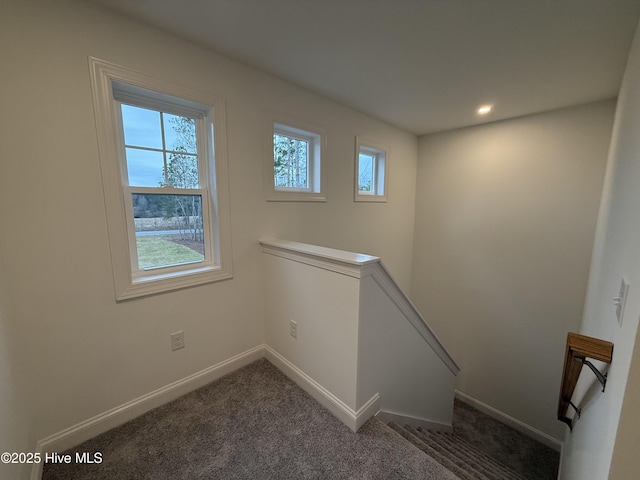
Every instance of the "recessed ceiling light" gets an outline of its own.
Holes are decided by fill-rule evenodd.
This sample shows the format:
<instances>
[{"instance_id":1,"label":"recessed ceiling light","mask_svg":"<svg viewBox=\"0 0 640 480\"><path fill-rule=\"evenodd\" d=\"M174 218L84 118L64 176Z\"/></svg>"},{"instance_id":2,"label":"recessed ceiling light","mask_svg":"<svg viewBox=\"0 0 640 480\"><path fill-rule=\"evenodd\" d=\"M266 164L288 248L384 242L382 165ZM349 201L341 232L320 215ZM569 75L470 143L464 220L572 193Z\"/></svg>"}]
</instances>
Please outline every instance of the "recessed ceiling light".
<instances>
[{"instance_id":1,"label":"recessed ceiling light","mask_svg":"<svg viewBox=\"0 0 640 480\"><path fill-rule=\"evenodd\" d=\"M493 108L493 106L491 105L483 105L477 109L477 113L480 115L485 115L491 112Z\"/></svg>"}]
</instances>

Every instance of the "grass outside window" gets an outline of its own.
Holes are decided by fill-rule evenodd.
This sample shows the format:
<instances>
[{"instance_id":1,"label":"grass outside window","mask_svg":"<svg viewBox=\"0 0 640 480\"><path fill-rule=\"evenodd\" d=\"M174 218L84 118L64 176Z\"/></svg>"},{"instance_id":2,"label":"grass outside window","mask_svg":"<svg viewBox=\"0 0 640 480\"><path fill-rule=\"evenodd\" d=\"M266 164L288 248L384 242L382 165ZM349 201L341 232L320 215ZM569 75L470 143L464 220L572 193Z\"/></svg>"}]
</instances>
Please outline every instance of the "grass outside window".
<instances>
[{"instance_id":1,"label":"grass outside window","mask_svg":"<svg viewBox=\"0 0 640 480\"><path fill-rule=\"evenodd\" d=\"M165 237L157 235L135 237L138 253L139 268L143 269L161 266L166 266L177 265L186 263L199 262L204 260L204 255L193 249L170 240Z\"/></svg>"}]
</instances>

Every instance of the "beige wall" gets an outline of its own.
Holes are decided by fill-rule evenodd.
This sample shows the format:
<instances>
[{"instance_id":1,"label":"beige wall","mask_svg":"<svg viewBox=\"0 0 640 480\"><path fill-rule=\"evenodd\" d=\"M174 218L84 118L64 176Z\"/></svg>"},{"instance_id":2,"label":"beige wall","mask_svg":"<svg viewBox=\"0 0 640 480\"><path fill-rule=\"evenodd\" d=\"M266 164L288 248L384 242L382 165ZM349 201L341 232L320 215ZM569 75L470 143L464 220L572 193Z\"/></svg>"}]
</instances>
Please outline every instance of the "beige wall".
<instances>
[{"instance_id":1,"label":"beige wall","mask_svg":"<svg viewBox=\"0 0 640 480\"><path fill-rule=\"evenodd\" d=\"M271 348L302 371L355 412L361 405L356 403L359 297L360 279L294 260L264 253L262 261L265 265L266 302L265 313L266 342ZM290 336L290 320L297 322L297 338ZM311 258L320 263L322 258Z\"/></svg>"},{"instance_id":2,"label":"beige wall","mask_svg":"<svg viewBox=\"0 0 640 480\"><path fill-rule=\"evenodd\" d=\"M640 442L638 427L638 383L637 379L639 348L636 341L640 308L640 225L638 221L638 207L640 203L640 134L640 35L636 31L618 101L605 182L594 247L589 283L581 332L613 342L614 346L612 363L608 371L608 378L605 394L593 386L594 378L586 372L580 379L573 399L584 409L571 434L567 433L562 468L562 480L636 478L640 466L636 447ZM621 327L618 325L612 300L618 294L622 276L630 283L629 292ZM623 474L631 471L635 474L631 478Z\"/></svg>"},{"instance_id":3,"label":"beige wall","mask_svg":"<svg viewBox=\"0 0 640 480\"><path fill-rule=\"evenodd\" d=\"M440 351L430 346L425 338L433 339L433 332L428 329L422 329L423 336L400 305L407 309L403 297L388 295L393 289L381 269L375 276L368 276L361 279L358 348L358 405L362 404L377 392L380 396L380 410L388 413L412 417L409 423L423 420L428 425L440 425L444 430L452 424L454 389L456 377L455 366L445 362Z\"/></svg>"},{"instance_id":4,"label":"beige wall","mask_svg":"<svg viewBox=\"0 0 640 480\"><path fill-rule=\"evenodd\" d=\"M0 436L0 451L24 448L33 442L264 342L264 294L258 237L278 237L380 256L403 289L413 288L413 299L462 368L459 389L558 439L565 428L554 420L565 333L578 328L593 233L614 106L606 102L426 137L421 139L304 90L168 34L81 1L3 0L0 6L0 61L2 68L0 139L2 144L0 186L0 257L4 259L0 301L0 417L17 414ZM90 55L226 98L232 232L235 275L233 280L115 304L87 60ZM264 117L267 109L326 127L328 134L328 203L268 203L263 200ZM390 147L390 183L388 204L355 204L352 200L354 138L357 134ZM626 119L621 148L627 156L638 151L631 139L638 120ZM184 329L187 349L172 353L169 348L169 333ZM635 310L625 318L625 336L638 322ZM620 280L617 272L606 277L604 295ZM624 182L624 174L617 181L632 201L634 189ZM622 381L613 390L618 407L622 400ZM588 443L583 455L590 455L598 448ZM19 376L25 388L11 387ZM630 358L629 338L624 355ZM617 344L614 359L622 358ZM638 110L627 108L630 118Z\"/></svg>"},{"instance_id":5,"label":"beige wall","mask_svg":"<svg viewBox=\"0 0 640 480\"><path fill-rule=\"evenodd\" d=\"M640 458L637 454L640 450L640 415L637 410L640 403L640 340L640 330L637 330L634 349L632 355L631 364L626 385L615 441L609 476L610 480L625 480L632 479L640 470Z\"/></svg>"},{"instance_id":6,"label":"beige wall","mask_svg":"<svg viewBox=\"0 0 640 480\"><path fill-rule=\"evenodd\" d=\"M410 284L417 142L416 137L299 88L173 36L108 12L85 1L4 0L0 6L0 53L2 72L0 131L1 140L0 215L3 226L0 242L9 292L15 308L10 318L12 335L0 343L10 342L16 348L10 361L24 368L33 411L34 439L40 439L244 351L264 342L264 296L258 238L280 237L380 255L403 286ZM89 76L88 56L93 56L226 99L234 279L117 304L114 297ZM327 204L265 203L263 193L264 118L268 109L325 127L328 134L328 155L324 160L328 171ZM352 200L354 141L357 134L391 147L389 203L382 205L356 205ZM185 330L186 349L170 352L169 333Z\"/></svg>"},{"instance_id":7,"label":"beige wall","mask_svg":"<svg viewBox=\"0 0 640 480\"><path fill-rule=\"evenodd\" d=\"M15 321L11 311L11 303L8 293L2 256L0 256L0 451L5 452L31 452L36 441L32 436L33 426L23 392L24 371L20 370L21 365L16 360L18 354L14 340ZM30 465L10 464L0 463L0 478L22 478L27 475Z\"/></svg>"},{"instance_id":8,"label":"beige wall","mask_svg":"<svg viewBox=\"0 0 640 480\"><path fill-rule=\"evenodd\" d=\"M555 419L567 331L579 330L593 239L615 104L609 101L422 137L419 143L419 153L412 295L415 302L461 367L457 387L462 392L558 440L562 439L564 426Z\"/></svg>"}]
</instances>

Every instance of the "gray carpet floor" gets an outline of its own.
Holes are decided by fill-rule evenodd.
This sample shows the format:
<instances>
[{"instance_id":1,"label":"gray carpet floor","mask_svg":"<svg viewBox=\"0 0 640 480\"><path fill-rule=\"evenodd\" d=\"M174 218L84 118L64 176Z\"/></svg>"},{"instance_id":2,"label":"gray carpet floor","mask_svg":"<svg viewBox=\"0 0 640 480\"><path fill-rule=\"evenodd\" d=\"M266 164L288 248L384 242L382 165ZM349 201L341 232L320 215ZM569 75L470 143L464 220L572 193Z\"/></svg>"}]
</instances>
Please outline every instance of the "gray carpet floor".
<instances>
[{"instance_id":1,"label":"gray carpet floor","mask_svg":"<svg viewBox=\"0 0 640 480\"><path fill-rule=\"evenodd\" d=\"M522 433L498 421L463 402L456 399L454 405L453 427L454 433L471 443L485 454L497 460L526 478L533 480L556 480L558 471L560 456L558 452L542 444Z\"/></svg>"},{"instance_id":2,"label":"gray carpet floor","mask_svg":"<svg viewBox=\"0 0 640 480\"><path fill-rule=\"evenodd\" d=\"M44 465L43 480L130 480L259 479L307 479L454 480L458 478L412 445L376 418L371 419L355 434L266 360L260 360L183 397L147 413L123 425L101 435L65 453L86 452L100 452L104 461L100 464Z\"/></svg>"}]
</instances>

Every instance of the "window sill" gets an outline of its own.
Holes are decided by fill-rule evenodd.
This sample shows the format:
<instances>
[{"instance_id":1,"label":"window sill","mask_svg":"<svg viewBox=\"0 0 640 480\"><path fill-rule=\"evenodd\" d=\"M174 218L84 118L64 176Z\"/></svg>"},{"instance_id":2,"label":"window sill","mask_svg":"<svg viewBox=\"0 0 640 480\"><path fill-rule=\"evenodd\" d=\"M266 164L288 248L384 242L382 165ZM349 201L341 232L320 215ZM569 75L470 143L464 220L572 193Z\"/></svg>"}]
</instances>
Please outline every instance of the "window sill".
<instances>
[{"instance_id":1,"label":"window sill","mask_svg":"<svg viewBox=\"0 0 640 480\"><path fill-rule=\"evenodd\" d=\"M128 286L121 292L117 296L117 301L121 301L170 291L233 278L232 272L226 270L219 266L209 266L174 272L155 275L147 275L143 277L133 278Z\"/></svg>"},{"instance_id":2,"label":"window sill","mask_svg":"<svg viewBox=\"0 0 640 480\"><path fill-rule=\"evenodd\" d=\"M385 196L379 195L368 195L356 194L354 197L354 201L357 202L383 203L385 203L388 201L386 195Z\"/></svg>"},{"instance_id":3,"label":"window sill","mask_svg":"<svg viewBox=\"0 0 640 480\"><path fill-rule=\"evenodd\" d=\"M266 200L272 202L327 202L326 196L321 193L312 192L306 193L307 192L284 191L274 191L267 195Z\"/></svg>"}]
</instances>

